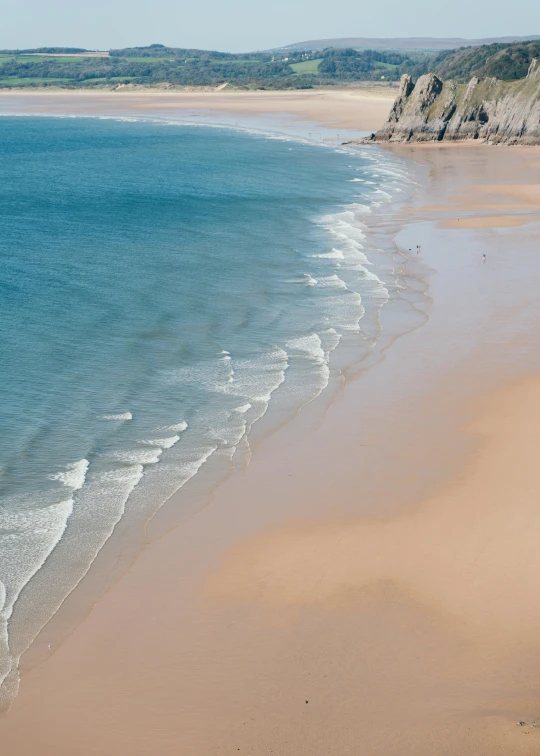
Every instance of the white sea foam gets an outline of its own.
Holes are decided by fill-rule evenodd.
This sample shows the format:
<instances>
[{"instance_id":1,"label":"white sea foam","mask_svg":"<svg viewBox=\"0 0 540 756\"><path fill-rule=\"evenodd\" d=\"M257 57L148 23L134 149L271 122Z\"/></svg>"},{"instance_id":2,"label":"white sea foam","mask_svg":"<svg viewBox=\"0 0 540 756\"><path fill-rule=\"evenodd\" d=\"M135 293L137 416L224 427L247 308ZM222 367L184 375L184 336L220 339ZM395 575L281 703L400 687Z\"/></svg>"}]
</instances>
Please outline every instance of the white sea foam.
<instances>
[{"instance_id":1,"label":"white sea foam","mask_svg":"<svg viewBox=\"0 0 540 756\"><path fill-rule=\"evenodd\" d=\"M163 426L156 428L156 432L169 432L180 433L186 430L188 426L187 422L183 421L178 423L167 426Z\"/></svg>"},{"instance_id":2,"label":"white sea foam","mask_svg":"<svg viewBox=\"0 0 540 756\"><path fill-rule=\"evenodd\" d=\"M178 490L194 477L200 469L212 456L219 449L215 442L208 444L208 438L206 443L197 444L185 447L181 458L176 458L168 462L166 458L156 467L150 469L149 475L159 475L162 469L165 476L172 474L173 487L169 487L164 499L174 491ZM135 491L135 494L139 499L139 504L144 505L145 493L141 490L138 495Z\"/></svg>"},{"instance_id":3,"label":"white sea foam","mask_svg":"<svg viewBox=\"0 0 540 756\"><path fill-rule=\"evenodd\" d=\"M274 346L269 350L265 350L250 358L244 358L233 360L236 369L234 383L221 386L221 392L245 400L235 408L214 432L214 437L227 446L231 459L242 440L245 455L251 455L247 436L254 424L264 416L269 406L273 394L285 380L285 373L289 366L287 352L278 346Z\"/></svg>"},{"instance_id":4,"label":"white sea foam","mask_svg":"<svg viewBox=\"0 0 540 756\"><path fill-rule=\"evenodd\" d=\"M321 219L321 224L325 228L333 235L346 243L355 242L356 248L362 248L362 244L365 240L365 227L357 220L356 215L364 213L363 206L354 204L349 210L329 216L326 216Z\"/></svg>"},{"instance_id":5,"label":"white sea foam","mask_svg":"<svg viewBox=\"0 0 540 756\"><path fill-rule=\"evenodd\" d=\"M372 212L371 207L367 205L360 203L356 203L352 206L355 215L362 214L371 214Z\"/></svg>"},{"instance_id":6,"label":"white sea foam","mask_svg":"<svg viewBox=\"0 0 540 756\"><path fill-rule=\"evenodd\" d=\"M15 496L6 498L0 516L0 527L3 531L0 555L0 573L6 589L2 610L9 619L16 598L28 580L41 566L64 532L67 521L73 510L73 498L51 503L46 496L32 498L28 496Z\"/></svg>"},{"instance_id":7,"label":"white sea foam","mask_svg":"<svg viewBox=\"0 0 540 756\"><path fill-rule=\"evenodd\" d=\"M76 462L67 464L65 470L47 476L51 480L57 480L63 483L66 487L70 488L74 491L79 490L84 484L89 465L89 461L87 459L83 459Z\"/></svg>"},{"instance_id":8,"label":"white sea foam","mask_svg":"<svg viewBox=\"0 0 540 756\"><path fill-rule=\"evenodd\" d=\"M333 327L320 332L321 346L324 351L326 361L328 361L332 352L336 349L340 342L342 337Z\"/></svg>"},{"instance_id":9,"label":"white sea foam","mask_svg":"<svg viewBox=\"0 0 540 756\"><path fill-rule=\"evenodd\" d=\"M167 374L166 379L176 383L194 383L199 388L203 387L213 393L230 395L252 404L249 421L249 425L265 413L272 393L284 381L284 373L287 367L287 354L275 345L269 350L262 351L250 358L241 358L224 361L220 357L216 361L178 369Z\"/></svg>"},{"instance_id":10,"label":"white sea foam","mask_svg":"<svg viewBox=\"0 0 540 756\"><path fill-rule=\"evenodd\" d=\"M291 374L288 381L289 394L293 397L299 407L303 407L321 394L328 385L330 376L329 361L329 355L339 341L339 336L333 328L324 333L325 347L319 334L312 333L287 341L287 347L291 364Z\"/></svg>"},{"instance_id":11,"label":"white sea foam","mask_svg":"<svg viewBox=\"0 0 540 756\"><path fill-rule=\"evenodd\" d=\"M323 218L322 224L339 242L339 249L342 253L343 261L340 266L349 271L353 271L361 276L357 283L363 287L368 280L371 285L370 292L373 296L386 301L389 296L388 290L381 279L373 272L369 270L370 263L364 251L365 235L365 228L356 218L358 211L363 212L364 206L353 205L350 210ZM353 290L357 288L353 285Z\"/></svg>"},{"instance_id":12,"label":"white sea foam","mask_svg":"<svg viewBox=\"0 0 540 756\"><path fill-rule=\"evenodd\" d=\"M224 350L220 353L225 355L221 357L220 356L219 360L225 362L228 368L228 372L227 383L232 383L234 379L235 372L232 366L232 358L229 352L225 353L224 354Z\"/></svg>"},{"instance_id":13,"label":"white sea foam","mask_svg":"<svg viewBox=\"0 0 540 756\"><path fill-rule=\"evenodd\" d=\"M110 452L107 456L111 459L131 465L141 465L156 464L164 450L160 447L156 447L148 450L137 449L125 450Z\"/></svg>"},{"instance_id":14,"label":"white sea foam","mask_svg":"<svg viewBox=\"0 0 540 756\"><path fill-rule=\"evenodd\" d=\"M324 387L327 385L329 372L328 367L331 353L338 347L342 335L333 328L327 328L319 334L313 333L288 341L287 346L290 351L290 357L300 354L306 357L317 367L322 368L322 375L324 378Z\"/></svg>"},{"instance_id":15,"label":"white sea foam","mask_svg":"<svg viewBox=\"0 0 540 756\"><path fill-rule=\"evenodd\" d=\"M182 468L182 485L189 481L210 458L218 448L214 445L206 447L199 447L194 450L191 459L185 462Z\"/></svg>"},{"instance_id":16,"label":"white sea foam","mask_svg":"<svg viewBox=\"0 0 540 756\"><path fill-rule=\"evenodd\" d=\"M302 353L315 363L319 365L325 364L325 355L319 335L315 333L310 334L287 341L287 347L291 354L300 352Z\"/></svg>"},{"instance_id":17,"label":"white sea foam","mask_svg":"<svg viewBox=\"0 0 540 756\"><path fill-rule=\"evenodd\" d=\"M151 439L142 439L137 442L145 445L161 447L162 449L166 449L170 448L176 444L180 439L180 435L175 435L175 436L163 438Z\"/></svg>"},{"instance_id":18,"label":"white sea foam","mask_svg":"<svg viewBox=\"0 0 540 756\"><path fill-rule=\"evenodd\" d=\"M382 195L387 201L391 201L392 199L392 195L388 192L380 188L377 188L374 193L377 194Z\"/></svg>"},{"instance_id":19,"label":"white sea foam","mask_svg":"<svg viewBox=\"0 0 540 756\"><path fill-rule=\"evenodd\" d=\"M244 396L249 400L257 401L261 399L267 399L271 394L284 380L284 374L288 364L288 354L278 346L274 346L269 350L263 351L250 358L244 358L233 361L237 369L234 388L227 389L227 393Z\"/></svg>"},{"instance_id":20,"label":"white sea foam","mask_svg":"<svg viewBox=\"0 0 540 756\"><path fill-rule=\"evenodd\" d=\"M342 260L344 259L344 255L342 251L338 249L332 248L331 252L312 255L313 257L325 259L335 259Z\"/></svg>"},{"instance_id":21,"label":"white sea foam","mask_svg":"<svg viewBox=\"0 0 540 756\"><path fill-rule=\"evenodd\" d=\"M245 404L238 407L235 407L233 411L238 413L245 414L252 406L249 402Z\"/></svg>"},{"instance_id":22,"label":"white sea foam","mask_svg":"<svg viewBox=\"0 0 540 756\"><path fill-rule=\"evenodd\" d=\"M222 451L226 449L230 449L229 457L233 456L235 447L244 436L247 430L247 423L246 412L242 413L235 410L229 411L223 410L214 413L212 420L213 424L209 431L212 440L218 444Z\"/></svg>"},{"instance_id":23,"label":"white sea foam","mask_svg":"<svg viewBox=\"0 0 540 756\"><path fill-rule=\"evenodd\" d=\"M108 420L117 421L132 420L133 418L131 412L126 412L124 413L103 415L101 419Z\"/></svg>"},{"instance_id":24,"label":"white sea foam","mask_svg":"<svg viewBox=\"0 0 540 756\"><path fill-rule=\"evenodd\" d=\"M99 471L93 477L86 490L87 497L91 492L94 496L98 489L105 493L117 495L122 499L122 510L128 495L143 477L143 463L136 463L127 467Z\"/></svg>"},{"instance_id":25,"label":"white sea foam","mask_svg":"<svg viewBox=\"0 0 540 756\"><path fill-rule=\"evenodd\" d=\"M389 294L384 283L373 270L365 250L367 229L360 219L366 215L366 206L361 204L352 204L344 211L321 218L320 224L337 242L330 252L318 257L332 264L335 273L325 276L318 276L318 287L322 292L326 290L329 294L321 301L321 306L327 314L326 322L340 332L349 331L358 331L365 312L364 298L368 301L375 299L383 302L388 300Z\"/></svg>"},{"instance_id":26,"label":"white sea foam","mask_svg":"<svg viewBox=\"0 0 540 756\"><path fill-rule=\"evenodd\" d=\"M9 678L1 690L9 697L16 693L18 682L17 668L19 658L32 642L43 625L54 615L65 599L85 575L103 545L107 541L124 512L127 499L142 477L143 467L136 465L113 470L89 472L85 486L76 494L76 508L73 499L44 507L39 501L28 502L35 508L22 504L23 508L16 521L11 515L9 525L15 532L11 544L2 542L0 553L0 574L9 586L4 608L0 613L0 624L4 624L3 636L7 645L8 640L5 619L10 616L10 629L15 620L14 636L9 643L10 654L0 655L3 667L0 671L0 680ZM21 616L12 615L14 604L21 597L28 604ZM31 604L33 622L28 624L27 613ZM30 594L20 594L30 580ZM54 571L54 581L46 570L47 566ZM17 509L17 502L9 502L10 509ZM2 526L9 523L0 516Z\"/></svg>"},{"instance_id":27,"label":"white sea foam","mask_svg":"<svg viewBox=\"0 0 540 756\"><path fill-rule=\"evenodd\" d=\"M313 277L309 274L304 272L303 277L301 283L302 283L306 286L316 286L318 282L318 280Z\"/></svg>"},{"instance_id":28,"label":"white sea foam","mask_svg":"<svg viewBox=\"0 0 540 756\"><path fill-rule=\"evenodd\" d=\"M2 547L0 551L0 573L2 580L0 619L0 638L4 648L0 654L0 686L17 665L17 661L9 652L8 625L15 603L24 587L41 568L62 537L73 508L73 498L54 503L45 496L34 498L27 496L5 497L0 513L0 529L2 533Z\"/></svg>"},{"instance_id":29,"label":"white sea foam","mask_svg":"<svg viewBox=\"0 0 540 756\"><path fill-rule=\"evenodd\" d=\"M346 290L347 286L345 282L335 274L330 275L319 278L318 286L322 288L329 288L337 290Z\"/></svg>"},{"instance_id":30,"label":"white sea foam","mask_svg":"<svg viewBox=\"0 0 540 756\"><path fill-rule=\"evenodd\" d=\"M211 361L206 361L175 369L166 372L164 377L167 382L179 384L194 384L199 388L203 388L211 392L219 392L223 391L223 387L231 383L234 374L234 370L232 366L233 362L228 354L221 357L218 357Z\"/></svg>"}]
</instances>

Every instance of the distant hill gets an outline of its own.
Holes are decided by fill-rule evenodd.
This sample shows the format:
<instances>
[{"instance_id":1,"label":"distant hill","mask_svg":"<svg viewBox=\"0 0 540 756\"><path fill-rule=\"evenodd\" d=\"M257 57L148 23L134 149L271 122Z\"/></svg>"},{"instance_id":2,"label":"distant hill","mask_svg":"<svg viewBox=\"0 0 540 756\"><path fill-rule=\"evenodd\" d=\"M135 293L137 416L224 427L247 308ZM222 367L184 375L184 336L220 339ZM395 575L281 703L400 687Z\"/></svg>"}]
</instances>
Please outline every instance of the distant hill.
<instances>
[{"instance_id":1,"label":"distant hill","mask_svg":"<svg viewBox=\"0 0 540 756\"><path fill-rule=\"evenodd\" d=\"M313 40L296 43L283 47L274 49L279 51L322 50L328 48L338 48L399 50L433 51L448 50L464 47L468 47L498 43L506 43L519 42L540 39L540 35L532 35L524 37L510 36L506 37L477 39L421 37L387 38L371 38L357 37Z\"/></svg>"}]
</instances>

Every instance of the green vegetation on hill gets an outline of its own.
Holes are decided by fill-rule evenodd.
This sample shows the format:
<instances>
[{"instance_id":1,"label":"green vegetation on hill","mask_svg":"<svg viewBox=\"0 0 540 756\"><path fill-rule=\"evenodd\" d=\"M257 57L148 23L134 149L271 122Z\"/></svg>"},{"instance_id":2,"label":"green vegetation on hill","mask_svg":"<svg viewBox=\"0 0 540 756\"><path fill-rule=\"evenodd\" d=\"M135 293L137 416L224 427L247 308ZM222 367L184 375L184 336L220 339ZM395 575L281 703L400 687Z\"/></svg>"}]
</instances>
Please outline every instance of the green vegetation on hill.
<instances>
[{"instance_id":1,"label":"green vegetation on hill","mask_svg":"<svg viewBox=\"0 0 540 756\"><path fill-rule=\"evenodd\" d=\"M474 76L481 77L495 77L502 80L517 80L525 77L532 59L540 56L540 40L529 42L521 42L509 44L493 44L444 52L439 54L431 59L431 70L443 79L454 79L465 81Z\"/></svg>"},{"instance_id":2,"label":"green vegetation on hill","mask_svg":"<svg viewBox=\"0 0 540 756\"><path fill-rule=\"evenodd\" d=\"M63 57L76 50L48 48L31 51L0 51L0 86L42 86L47 83L75 88L111 85L120 82L151 86L165 83L177 86L217 86L225 83L242 88L307 88L317 85L329 85L358 80L398 80L401 74L401 68L407 61L414 62L408 56L384 51L325 50L317 55L305 52L231 54L220 52L166 47L162 45L151 45L147 47L112 50L107 57Z\"/></svg>"},{"instance_id":3,"label":"green vegetation on hill","mask_svg":"<svg viewBox=\"0 0 540 756\"><path fill-rule=\"evenodd\" d=\"M395 80L399 79L402 73L407 72L409 68L423 63L425 56L419 55L410 55L393 51L375 50L357 50L344 48L346 49L329 49L323 52L323 58L319 67L319 74L328 78L340 80L383 79Z\"/></svg>"},{"instance_id":4,"label":"green vegetation on hill","mask_svg":"<svg viewBox=\"0 0 540 756\"><path fill-rule=\"evenodd\" d=\"M174 86L204 86L215 87L226 83L237 88L258 89L306 88L359 81L397 81L403 73L410 73L414 78L431 70L444 79L453 78L464 82L474 76L494 76L502 80L514 80L525 76L532 57L540 56L540 41L506 44L492 44L435 53L425 53L390 50L358 50L350 48L329 48L322 51L290 51L237 54L154 45L117 50L93 55L78 48L41 48L33 50L0 51L0 88L11 87L60 86L68 88L81 88L115 86L119 83L152 86L167 84Z\"/></svg>"},{"instance_id":5,"label":"green vegetation on hill","mask_svg":"<svg viewBox=\"0 0 540 756\"><path fill-rule=\"evenodd\" d=\"M298 63L293 63L289 65L297 75L313 74L317 74L319 70L319 66L323 58L312 59L303 61Z\"/></svg>"}]
</instances>

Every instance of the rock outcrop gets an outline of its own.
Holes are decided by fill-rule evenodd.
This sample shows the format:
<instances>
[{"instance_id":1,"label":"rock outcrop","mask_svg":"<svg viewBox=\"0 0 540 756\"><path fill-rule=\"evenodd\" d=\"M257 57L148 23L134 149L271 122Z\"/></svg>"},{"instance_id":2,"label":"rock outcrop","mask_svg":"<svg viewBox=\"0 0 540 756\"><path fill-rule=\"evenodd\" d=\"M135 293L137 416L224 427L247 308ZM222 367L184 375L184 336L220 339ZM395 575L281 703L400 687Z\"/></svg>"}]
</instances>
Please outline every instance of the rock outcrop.
<instances>
[{"instance_id":1,"label":"rock outcrop","mask_svg":"<svg viewBox=\"0 0 540 756\"><path fill-rule=\"evenodd\" d=\"M491 78L481 79L473 78L467 85L450 80L444 82L434 74L427 74L419 78L415 85L409 75L403 75L399 92L385 126L365 141L384 142L408 142L479 139L491 143L524 144L540 144L540 59L533 59L525 79L509 82Z\"/></svg>"}]
</instances>

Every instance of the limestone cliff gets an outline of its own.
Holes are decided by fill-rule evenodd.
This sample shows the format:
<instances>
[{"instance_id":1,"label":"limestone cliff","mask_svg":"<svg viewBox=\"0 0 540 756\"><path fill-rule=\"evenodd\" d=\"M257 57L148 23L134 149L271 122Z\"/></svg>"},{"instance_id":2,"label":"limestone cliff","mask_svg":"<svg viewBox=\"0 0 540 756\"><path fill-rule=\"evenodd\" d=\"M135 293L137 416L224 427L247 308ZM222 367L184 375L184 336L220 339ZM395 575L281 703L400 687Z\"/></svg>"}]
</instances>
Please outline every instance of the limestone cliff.
<instances>
[{"instance_id":1,"label":"limestone cliff","mask_svg":"<svg viewBox=\"0 0 540 756\"><path fill-rule=\"evenodd\" d=\"M493 78L479 79L474 77L467 85L450 80L444 82L434 74L422 75L414 85L409 74L402 77L400 90L387 122L383 128L366 141L390 141L399 142L479 139L492 143L523 144L540 144L540 59L533 59L526 78L518 81L503 81Z\"/></svg>"}]
</instances>

